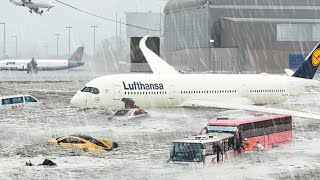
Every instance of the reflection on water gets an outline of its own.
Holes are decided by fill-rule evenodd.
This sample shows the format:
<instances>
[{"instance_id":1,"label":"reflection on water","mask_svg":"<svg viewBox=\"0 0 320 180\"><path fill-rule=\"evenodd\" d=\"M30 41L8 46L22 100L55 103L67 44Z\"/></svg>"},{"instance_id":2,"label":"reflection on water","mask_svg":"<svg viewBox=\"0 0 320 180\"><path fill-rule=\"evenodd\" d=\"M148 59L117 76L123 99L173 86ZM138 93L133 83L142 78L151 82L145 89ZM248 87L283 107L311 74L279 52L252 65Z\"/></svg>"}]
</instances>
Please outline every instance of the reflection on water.
<instances>
[{"instance_id":1,"label":"reflection on water","mask_svg":"<svg viewBox=\"0 0 320 180\"><path fill-rule=\"evenodd\" d=\"M199 109L147 109L152 117L146 119L126 120L108 120L108 113L104 110L80 110L71 108L69 102L75 92L91 79L103 74L94 74L88 71L71 71L41 72L35 75L30 75L23 72L10 72L0 71L0 89L1 95L22 94L26 93L31 94L40 99L43 103L40 107L18 111L1 111L0 116L0 179L113 179L164 179L207 179L211 177L217 179L288 179L300 177L302 179L319 179L320 155L319 131L320 121L294 118L294 144L290 147L282 149L274 149L264 154L244 154L242 158L215 167L202 169L201 166L182 166L165 163L169 158L171 141L187 135L196 134L212 118L218 116L248 116L250 112L207 108ZM87 134L97 138L106 138L114 140L120 144L119 148L105 154L86 152L77 149L63 148L46 144L52 136L67 135L71 134ZM319 110L320 106L318 102L320 95L319 91L311 91L299 97L293 97L284 103L276 106L281 108L300 109L311 111ZM29 160L35 164L41 164L46 157L52 160L59 166L51 168L45 168L41 166L27 167L23 165Z\"/></svg>"}]
</instances>

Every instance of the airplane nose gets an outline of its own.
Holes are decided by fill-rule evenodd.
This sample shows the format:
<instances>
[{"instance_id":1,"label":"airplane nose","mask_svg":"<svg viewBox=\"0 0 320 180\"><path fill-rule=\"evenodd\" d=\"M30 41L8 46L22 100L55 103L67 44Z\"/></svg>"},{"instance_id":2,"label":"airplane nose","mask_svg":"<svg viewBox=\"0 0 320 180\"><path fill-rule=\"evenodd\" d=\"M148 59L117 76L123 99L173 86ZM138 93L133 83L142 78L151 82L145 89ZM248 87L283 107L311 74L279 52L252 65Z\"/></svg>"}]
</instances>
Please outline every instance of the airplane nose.
<instances>
[{"instance_id":1,"label":"airplane nose","mask_svg":"<svg viewBox=\"0 0 320 180\"><path fill-rule=\"evenodd\" d=\"M78 94L75 94L73 98L72 98L70 102L73 107L81 108L85 108L86 106L87 101L86 98L82 97L80 93L76 93Z\"/></svg>"}]
</instances>

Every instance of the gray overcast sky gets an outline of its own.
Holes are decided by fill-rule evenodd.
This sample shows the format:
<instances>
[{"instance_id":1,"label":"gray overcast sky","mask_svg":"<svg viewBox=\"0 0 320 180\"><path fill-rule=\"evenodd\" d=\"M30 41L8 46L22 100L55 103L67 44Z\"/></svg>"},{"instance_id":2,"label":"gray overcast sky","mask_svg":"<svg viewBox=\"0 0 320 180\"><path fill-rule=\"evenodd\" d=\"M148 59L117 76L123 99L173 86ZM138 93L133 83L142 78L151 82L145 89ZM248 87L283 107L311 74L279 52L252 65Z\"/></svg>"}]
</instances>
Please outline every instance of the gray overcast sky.
<instances>
[{"instance_id":1,"label":"gray overcast sky","mask_svg":"<svg viewBox=\"0 0 320 180\"><path fill-rule=\"evenodd\" d=\"M19 54L26 57L30 57L34 54L45 54L46 50L45 45L48 44L50 56L56 54L56 37L53 35L57 33L61 34L59 41L59 54L67 54L68 50L68 30L64 27L68 26L72 26L71 45L71 51L82 44L85 44L87 53L91 54L93 47L93 30L89 27L92 25L98 25L96 41L97 39L97 47L101 41L101 40L115 35L115 23L96 18L70 8L56 2L56 7L52 9L48 12L45 10L42 16L34 13L29 13L27 8L15 6L7 0L1 0L0 5L0 22L6 22L6 28L7 32L6 39L7 44L6 51L9 56L13 56L15 52L15 39L10 36L17 35L18 39ZM124 12L132 12L136 11L141 12L146 12L150 10L154 12L159 12L161 7L162 11L167 0L80 0L61 0L61 1L101 16L114 19L118 11L118 17L125 20ZM3 56L2 50L3 46L3 28L0 24L0 57ZM123 26L123 32L125 29Z\"/></svg>"}]
</instances>

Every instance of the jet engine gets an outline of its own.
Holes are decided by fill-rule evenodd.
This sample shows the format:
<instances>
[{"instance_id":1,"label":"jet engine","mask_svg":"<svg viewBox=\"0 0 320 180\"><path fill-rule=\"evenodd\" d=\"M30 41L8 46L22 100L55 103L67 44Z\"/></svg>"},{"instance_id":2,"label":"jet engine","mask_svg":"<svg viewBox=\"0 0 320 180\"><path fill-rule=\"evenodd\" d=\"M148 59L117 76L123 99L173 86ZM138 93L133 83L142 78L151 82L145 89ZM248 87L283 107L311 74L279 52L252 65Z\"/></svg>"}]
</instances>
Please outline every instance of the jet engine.
<instances>
[{"instance_id":1,"label":"jet engine","mask_svg":"<svg viewBox=\"0 0 320 180\"><path fill-rule=\"evenodd\" d=\"M39 10L35 12L38 13L36 14L43 15L41 14L45 11L41 10Z\"/></svg>"}]
</instances>

